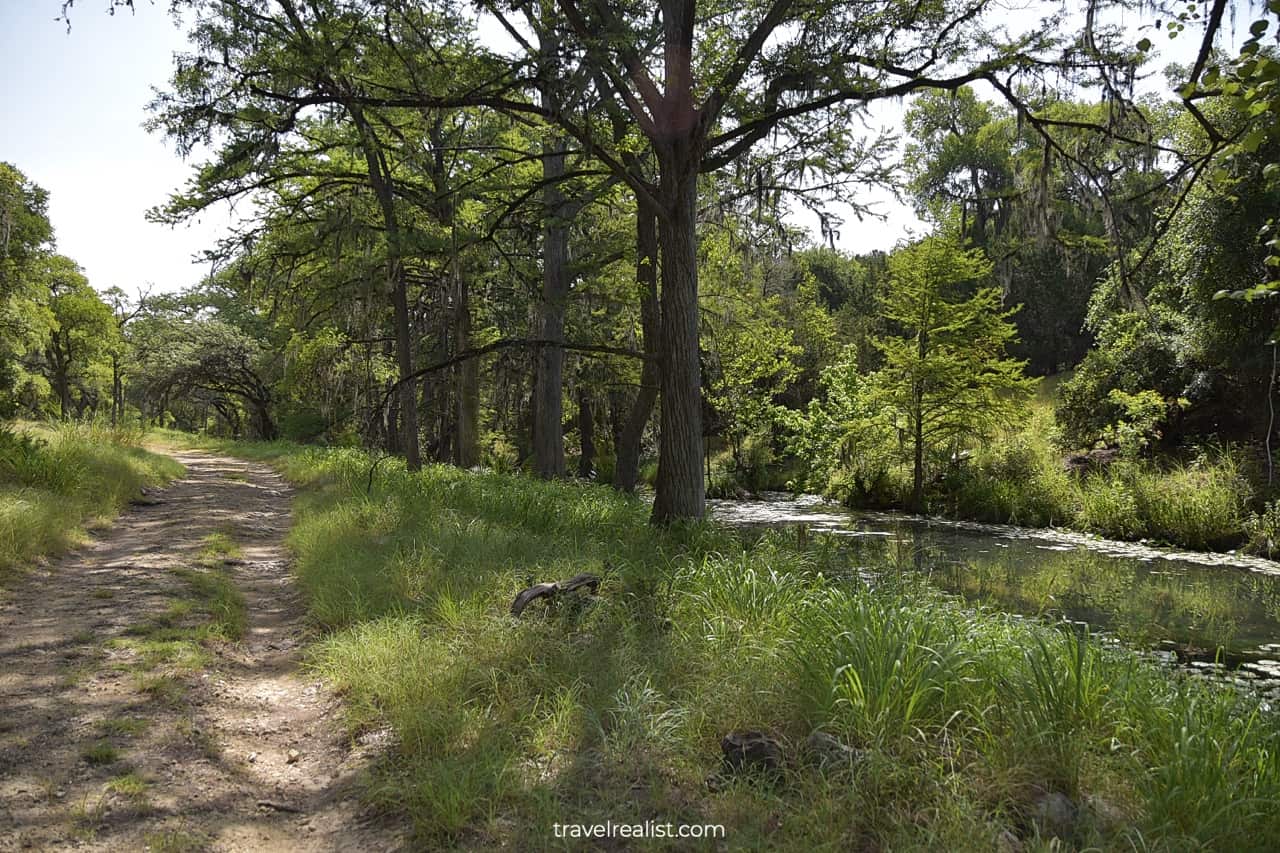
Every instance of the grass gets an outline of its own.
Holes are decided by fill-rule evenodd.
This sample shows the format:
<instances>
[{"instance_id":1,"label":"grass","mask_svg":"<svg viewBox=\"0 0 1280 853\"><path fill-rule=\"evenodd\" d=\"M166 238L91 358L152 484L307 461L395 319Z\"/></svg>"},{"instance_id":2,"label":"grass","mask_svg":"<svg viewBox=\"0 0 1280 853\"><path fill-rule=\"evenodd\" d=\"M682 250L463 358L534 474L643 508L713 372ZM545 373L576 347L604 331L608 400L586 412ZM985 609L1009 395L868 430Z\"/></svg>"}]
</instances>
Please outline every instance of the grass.
<instances>
[{"instance_id":1,"label":"grass","mask_svg":"<svg viewBox=\"0 0 1280 853\"><path fill-rule=\"evenodd\" d=\"M1123 540L1147 539L1199 550L1229 550L1243 545L1251 534L1262 543L1266 534L1252 534L1263 525L1249 514L1254 488L1230 448L1204 449L1187 462L1153 459L1121 459L1100 470L1071 475L1064 470L1062 453L1052 442L1055 427L1051 397L1044 394L1032 401L1027 422L976 449L973 456L934 486L932 508L954 517L1027 526L1061 526ZM904 491L889 503L902 507L908 498Z\"/></svg>"},{"instance_id":2,"label":"grass","mask_svg":"<svg viewBox=\"0 0 1280 853\"><path fill-rule=\"evenodd\" d=\"M208 835L203 832L178 828L172 828L144 834L143 841L146 849L155 853L194 853L205 850L209 847L212 840Z\"/></svg>"},{"instance_id":3,"label":"grass","mask_svg":"<svg viewBox=\"0 0 1280 853\"><path fill-rule=\"evenodd\" d=\"M142 450L140 432L87 424L25 425L15 428L8 426L0 428L0 583L11 571L40 558L55 555L83 541L86 529L116 516L130 500L138 497L144 487L160 485L182 474L182 466L172 459Z\"/></svg>"},{"instance_id":4,"label":"grass","mask_svg":"<svg viewBox=\"0 0 1280 853\"><path fill-rule=\"evenodd\" d=\"M100 734L109 737L133 737L145 732L149 725L149 721L143 718L129 717L113 717L96 722L95 727Z\"/></svg>"},{"instance_id":5,"label":"grass","mask_svg":"<svg viewBox=\"0 0 1280 853\"><path fill-rule=\"evenodd\" d=\"M167 675L190 674L206 667L210 659L209 644L215 642L234 642L243 636L247 620L244 596L220 567L223 560L240 553L240 548L227 533L219 532L207 535L195 562L200 568L174 568L174 572L188 584L191 596L172 600L164 612L145 621L128 627L122 635L109 641L110 647L131 649L136 659L127 668L137 673L151 673L161 669ZM157 699L172 701L170 688L160 686Z\"/></svg>"},{"instance_id":6,"label":"grass","mask_svg":"<svg viewBox=\"0 0 1280 853\"><path fill-rule=\"evenodd\" d=\"M187 688L179 679L172 675L167 674L137 673L135 677L135 685L138 690L156 701L174 708L180 708L184 704L187 694Z\"/></svg>"},{"instance_id":7,"label":"grass","mask_svg":"<svg viewBox=\"0 0 1280 853\"><path fill-rule=\"evenodd\" d=\"M136 807L145 807L148 802L148 795L150 784L145 777L136 771L131 771L115 777L108 781L105 786L105 792L118 794Z\"/></svg>"},{"instance_id":8,"label":"grass","mask_svg":"<svg viewBox=\"0 0 1280 853\"><path fill-rule=\"evenodd\" d=\"M82 759L88 763L95 766L110 764L119 760L120 752L107 739L101 739L86 747L80 753Z\"/></svg>"},{"instance_id":9,"label":"grass","mask_svg":"<svg viewBox=\"0 0 1280 853\"><path fill-rule=\"evenodd\" d=\"M839 545L819 536L802 548L792 536L774 532L749 540L705 525L656 530L645 524L647 506L606 489L433 467L415 475L384 462L370 479L367 453L274 445L220 446L275 463L301 489L289 542L321 638L311 651L314 668L343 692L352 732L391 726L397 744L370 776L365 795L377 808L409 817L422 848L563 850L552 824L659 821L725 824L732 849L996 849L1010 833L1034 847L1049 844L1034 819L1042 796L1060 792L1081 808L1065 846L1104 849L1278 849L1280 814L1265 805L1280 797L1280 723L1247 694L1167 670L1094 637L996 613L966 609L911 577L884 573L872 588L851 575ZM782 745L784 765L774 776L720 779L720 737L739 728L766 731ZM600 595L508 615L513 596L531 582L565 578L585 570L603 576ZM806 758L804 743L820 730L861 751L853 766L822 766ZM687 849L676 843L656 842L653 849Z\"/></svg>"}]
</instances>

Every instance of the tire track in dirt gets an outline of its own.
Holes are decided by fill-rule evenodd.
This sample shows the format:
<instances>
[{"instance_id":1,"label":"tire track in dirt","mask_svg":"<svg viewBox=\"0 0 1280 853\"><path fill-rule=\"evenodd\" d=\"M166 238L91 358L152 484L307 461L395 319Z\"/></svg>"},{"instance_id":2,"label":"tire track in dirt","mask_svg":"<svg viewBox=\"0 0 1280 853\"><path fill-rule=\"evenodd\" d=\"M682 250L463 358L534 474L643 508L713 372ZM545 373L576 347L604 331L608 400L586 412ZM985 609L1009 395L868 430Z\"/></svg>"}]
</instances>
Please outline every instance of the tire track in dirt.
<instances>
[{"instance_id":1,"label":"tire track in dirt","mask_svg":"<svg viewBox=\"0 0 1280 853\"><path fill-rule=\"evenodd\" d=\"M0 605L0 849L308 851L403 849L401 829L363 814L353 784L385 743L375 736L353 745L338 721L339 702L326 687L299 670L306 612L290 576L283 540L289 523L290 489L280 476L263 465L192 451L167 451L187 466L186 476L129 511L90 544L16 580ZM245 597L245 629L241 640L165 645L165 640L185 637L202 620L193 572L225 576ZM210 558L210 541L235 543L235 559Z\"/></svg>"}]
</instances>

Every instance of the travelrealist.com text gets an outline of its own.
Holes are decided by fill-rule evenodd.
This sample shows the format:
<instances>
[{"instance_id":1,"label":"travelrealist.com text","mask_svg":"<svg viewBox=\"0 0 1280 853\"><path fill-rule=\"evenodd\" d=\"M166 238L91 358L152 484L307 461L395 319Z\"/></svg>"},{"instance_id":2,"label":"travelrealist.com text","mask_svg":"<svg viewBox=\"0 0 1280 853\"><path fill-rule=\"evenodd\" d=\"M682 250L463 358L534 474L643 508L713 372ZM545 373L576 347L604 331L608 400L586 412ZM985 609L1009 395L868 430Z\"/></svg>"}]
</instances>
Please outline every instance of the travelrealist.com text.
<instances>
[{"instance_id":1,"label":"travelrealist.com text","mask_svg":"<svg viewBox=\"0 0 1280 853\"><path fill-rule=\"evenodd\" d=\"M553 831L556 838L571 838L575 839L590 838L621 838L644 839L677 838L699 839L708 838L725 839L725 829L724 825L708 824L677 824L648 821L641 823L616 823L611 820L603 823L591 824L553 824Z\"/></svg>"}]
</instances>

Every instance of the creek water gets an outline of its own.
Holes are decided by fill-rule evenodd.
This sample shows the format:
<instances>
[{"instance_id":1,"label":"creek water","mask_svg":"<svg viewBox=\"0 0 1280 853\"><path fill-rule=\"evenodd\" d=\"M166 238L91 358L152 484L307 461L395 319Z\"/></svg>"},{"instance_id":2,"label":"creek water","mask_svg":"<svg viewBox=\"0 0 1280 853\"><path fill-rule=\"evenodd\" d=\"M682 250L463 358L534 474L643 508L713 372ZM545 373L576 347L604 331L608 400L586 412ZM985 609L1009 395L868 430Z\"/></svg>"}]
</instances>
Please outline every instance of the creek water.
<instances>
[{"instance_id":1,"label":"creek water","mask_svg":"<svg viewBox=\"0 0 1280 853\"><path fill-rule=\"evenodd\" d=\"M1241 555L1177 551L1141 543L1111 541L1075 532L955 521L893 513L854 512L816 497L769 493L756 500L709 500L711 515L721 523L744 528L803 526L807 530L840 538L841 553L848 555L850 571L872 577L889 571L920 573L932 584L968 602L1022 615L1077 622L1172 662L1239 683L1252 683L1269 694L1280 694L1280 562Z\"/></svg>"}]
</instances>

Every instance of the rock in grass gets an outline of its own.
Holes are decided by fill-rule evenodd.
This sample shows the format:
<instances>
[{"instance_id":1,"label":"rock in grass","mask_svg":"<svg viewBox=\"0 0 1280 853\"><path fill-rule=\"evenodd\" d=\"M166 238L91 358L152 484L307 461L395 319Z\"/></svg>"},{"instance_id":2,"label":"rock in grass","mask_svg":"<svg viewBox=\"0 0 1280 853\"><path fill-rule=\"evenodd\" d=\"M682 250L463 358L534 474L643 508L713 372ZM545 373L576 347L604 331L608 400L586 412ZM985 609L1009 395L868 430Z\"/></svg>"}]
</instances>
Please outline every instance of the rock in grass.
<instances>
[{"instance_id":1,"label":"rock in grass","mask_svg":"<svg viewBox=\"0 0 1280 853\"><path fill-rule=\"evenodd\" d=\"M823 731L814 730L805 741L805 754L814 763L821 767L826 766L840 767L852 765L862 758L860 751L853 747L844 743L837 738Z\"/></svg>"},{"instance_id":2,"label":"rock in grass","mask_svg":"<svg viewBox=\"0 0 1280 853\"><path fill-rule=\"evenodd\" d=\"M1057 792L1051 792L1043 795L1033 804L1031 815L1032 824L1042 838L1048 839L1054 837L1067 841L1074 838L1079 810L1075 803L1065 795Z\"/></svg>"},{"instance_id":3,"label":"rock in grass","mask_svg":"<svg viewBox=\"0 0 1280 853\"><path fill-rule=\"evenodd\" d=\"M763 732L753 730L730 732L722 738L721 744L725 772L760 771L774 771L781 767L783 758L780 743Z\"/></svg>"},{"instance_id":4,"label":"rock in grass","mask_svg":"<svg viewBox=\"0 0 1280 853\"><path fill-rule=\"evenodd\" d=\"M287 754L286 759L286 763L291 764L296 763L300 757L299 751L295 749L290 749Z\"/></svg>"}]
</instances>

